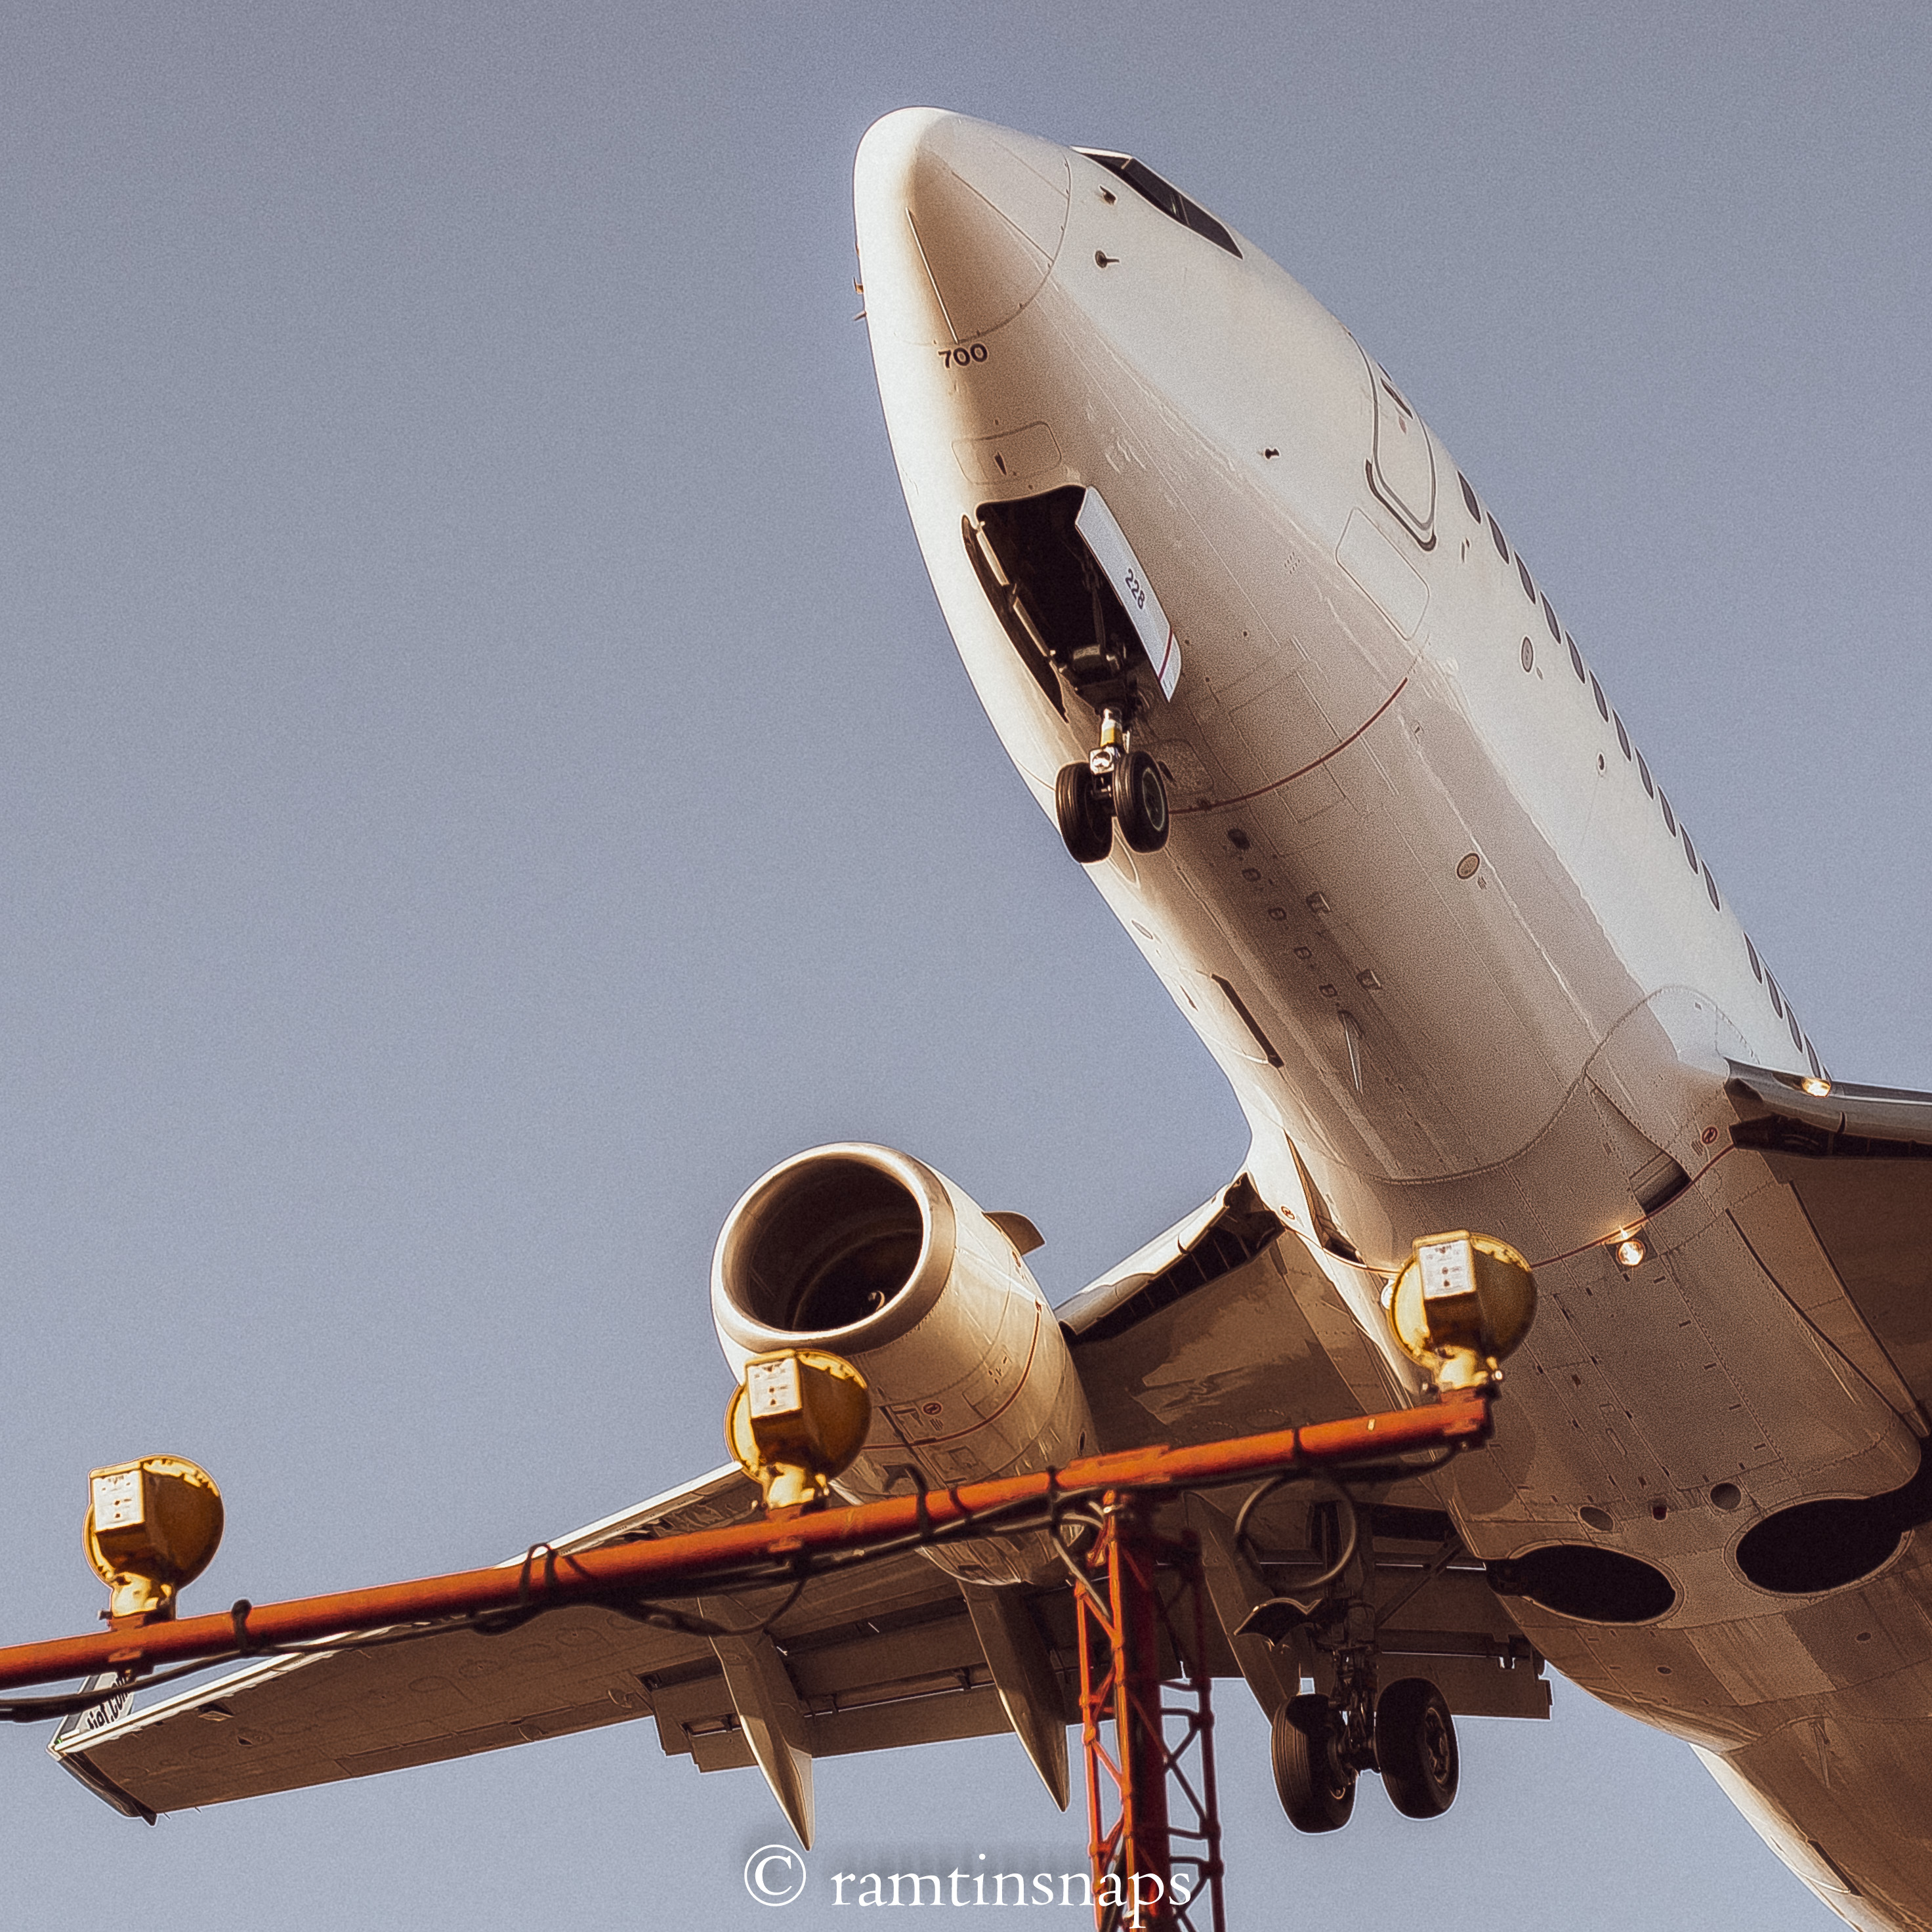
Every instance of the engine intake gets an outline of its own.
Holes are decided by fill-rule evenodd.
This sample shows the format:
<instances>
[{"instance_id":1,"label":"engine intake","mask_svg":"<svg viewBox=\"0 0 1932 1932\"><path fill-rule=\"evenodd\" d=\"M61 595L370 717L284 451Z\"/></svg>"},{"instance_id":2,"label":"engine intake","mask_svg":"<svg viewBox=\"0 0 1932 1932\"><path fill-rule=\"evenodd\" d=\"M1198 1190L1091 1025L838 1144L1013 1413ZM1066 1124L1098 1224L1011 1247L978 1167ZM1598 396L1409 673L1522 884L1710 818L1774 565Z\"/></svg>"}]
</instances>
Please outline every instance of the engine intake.
<instances>
[{"instance_id":1,"label":"engine intake","mask_svg":"<svg viewBox=\"0 0 1932 1932\"><path fill-rule=\"evenodd\" d=\"M713 1294L728 1355L735 1342L769 1348L856 1333L874 1348L902 1334L929 1310L944 1284L944 1262L955 1246L955 1216L944 1182L921 1166L886 1150L838 1148L817 1150L782 1165L750 1190L728 1222L719 1244ZM915 1172L904 1174L870 1156L883 1156Z\"/></svg>"},{"instance_id":2,"label":"engine intake","mask_svg":"<svg viewBox=\"0 0 1932 1932\"><path fill-rule=\"evenodd\" d=\"M834 1486L850 1501L1039 1471L1070 1460L1094 1446L1089 1408L1059 1324L1010 1236L952 1183L910 1156L878 1145L844 1144L810 1150L778 1166L750 1189L728 1219L715 1252L712 1288L714 1319L727 1358L740 1376L748 1356L806 1344L831 1349L858 1366L873 1391L874 1419L865 1449ZM1054 1558L1042 1533L940 1546L930 1552L943 1566L974 1581L1017 1581L1040 1576Z\"/></svg>"}]
</instances>

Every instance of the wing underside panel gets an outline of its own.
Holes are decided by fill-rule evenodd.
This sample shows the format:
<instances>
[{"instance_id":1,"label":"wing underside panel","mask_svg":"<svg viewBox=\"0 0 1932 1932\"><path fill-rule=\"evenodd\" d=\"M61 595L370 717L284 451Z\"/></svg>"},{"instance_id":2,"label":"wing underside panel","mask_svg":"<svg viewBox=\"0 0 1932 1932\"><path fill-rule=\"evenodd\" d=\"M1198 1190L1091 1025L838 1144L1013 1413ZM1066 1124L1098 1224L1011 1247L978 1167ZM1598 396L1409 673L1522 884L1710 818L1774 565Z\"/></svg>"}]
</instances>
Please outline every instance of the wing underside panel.
<instances>
[{"instance_id":1,"label":"wing underside panel","mask_svg":"<svg viewBox=\"0 0 1932 1932\"><path fill-rule=\"evenodd\" d=\"M496 1635L466 1628L264 1661L102 1724L68 1726L54 1750L102 1794L138 1812L158 1813L413 1766L649 1716L667 1753L689 1755L700 1769L725 1768L754 1761L708 1628L757 1637L765 1618L782 1610L770 1627L805 1714L812 1756L994 1732L1009 1726L956 1582L914 1552L815 1577L788 1607L786 1588L664 1600L652 1608L700 1627L669 1629L617 1610L587 1605L557 1610ZM621 1518L614 1536L677 1527L693 1514L716 1522L749 1513L753 1492L735 1472L698 1484L652 1515ZM598 1526L561 1548L614 1540L608 1526Z\"/></svg>"}]
</instances>

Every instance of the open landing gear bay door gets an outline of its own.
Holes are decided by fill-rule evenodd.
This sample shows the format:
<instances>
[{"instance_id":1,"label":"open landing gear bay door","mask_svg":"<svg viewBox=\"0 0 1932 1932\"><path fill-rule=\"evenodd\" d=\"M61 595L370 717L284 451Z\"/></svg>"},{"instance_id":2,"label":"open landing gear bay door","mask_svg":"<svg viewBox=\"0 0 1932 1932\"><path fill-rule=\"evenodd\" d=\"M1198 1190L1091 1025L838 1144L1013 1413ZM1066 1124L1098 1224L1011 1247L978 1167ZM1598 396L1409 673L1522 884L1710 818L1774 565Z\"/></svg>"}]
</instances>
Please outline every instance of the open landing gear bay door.
<instances>
[{"instance_id":1,"label":"open landing gear bay door","mask_svg":"<svg viewBox=\"0 0 1932 1932\"><path fill-rule=\"evenodd\" d=\"M1097 490L1086 489L1076 520L1076 527L1094 559L1108 579L1138 637L1164 697L1172 699L1181 671L1180 644L1139 561L1118 524Z\"/></svg>"},{"instance_id":2,"label":"open landing gear bay door","mask_svg":"<svg viewBox=\"0 0 1932 1932\"><path fill-rule=\"evenodd\" d=\"M1144 658L1164 698L1172 698L1181 674L1181 643L1126 535L1097 489L1068 485L1034 496L988 501L962 525L967 556L1022 662L1055 710L1066 713L1061 679L1094 707L1124 704Z\"/></svg>"}]
</instances>

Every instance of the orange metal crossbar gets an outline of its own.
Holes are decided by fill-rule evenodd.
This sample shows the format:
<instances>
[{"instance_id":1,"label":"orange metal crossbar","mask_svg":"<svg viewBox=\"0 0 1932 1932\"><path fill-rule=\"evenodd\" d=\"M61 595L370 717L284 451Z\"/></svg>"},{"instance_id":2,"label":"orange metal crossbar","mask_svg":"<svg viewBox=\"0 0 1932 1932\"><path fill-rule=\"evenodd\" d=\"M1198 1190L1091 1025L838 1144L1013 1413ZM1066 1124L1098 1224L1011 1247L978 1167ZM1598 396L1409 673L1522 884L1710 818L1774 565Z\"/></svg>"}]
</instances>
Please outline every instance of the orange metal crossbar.
<instances>
[{"instance_id":1,"label":"orange metal crossbar","mask_svg":"<svg viewBox=\"0 0 1932 1932\"><path fill-rule=\"evenodd\" d=\"M1320 1469L1432 1449L1474 1448L1490 1436L1490 1398L1480 1392L1414 1408L1183 1448L1157 1447L1082 1459L1055 1472L956 1486L942 1491L567 1553L536 1552L521 1566L497 1566L406 1582L0 1649L0 1690L116 1671L130 1677L161 1666L434 1620L550 1608L567 1603L689 1593L689 1587L758 1561L849 1554L1066 1496L1116 1492L1154 1495L1241 1480L1295 1468Z\"/></svg>"}]
</instances>

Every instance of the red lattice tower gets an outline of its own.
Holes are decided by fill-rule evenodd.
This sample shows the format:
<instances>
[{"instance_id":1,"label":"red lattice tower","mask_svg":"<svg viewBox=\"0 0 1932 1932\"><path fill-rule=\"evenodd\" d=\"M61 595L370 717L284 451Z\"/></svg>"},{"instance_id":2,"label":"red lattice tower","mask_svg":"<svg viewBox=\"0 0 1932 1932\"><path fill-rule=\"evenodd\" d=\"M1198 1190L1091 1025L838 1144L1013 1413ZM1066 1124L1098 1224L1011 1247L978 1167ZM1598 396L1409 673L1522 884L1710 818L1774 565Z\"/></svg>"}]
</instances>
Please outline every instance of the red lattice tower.
<instances>
[{"instance_id":1,"label":"red lattice tower","mask_svg":"<svg viewBox=\"0 0 1932 1932\"><path fill-rule=\"evenodd\" d=\"M1108 1491L1102 1504L1102 1529L1085 1559L1083 1586L1076 1591L1083 1730L1096 1923L1100 1932L1226 1931L1220 1836L1213 1755L1206 1597L1196 1538L1165 1538L1155 1532L1146 1498ZM1162 1658L1171 1659L1174 1676L1163 1676Z\"/></svg>"}]
</instances>

